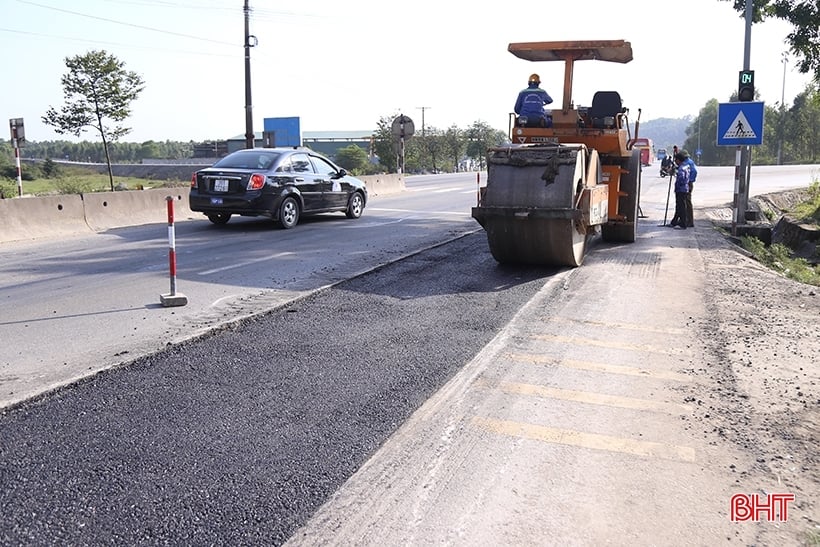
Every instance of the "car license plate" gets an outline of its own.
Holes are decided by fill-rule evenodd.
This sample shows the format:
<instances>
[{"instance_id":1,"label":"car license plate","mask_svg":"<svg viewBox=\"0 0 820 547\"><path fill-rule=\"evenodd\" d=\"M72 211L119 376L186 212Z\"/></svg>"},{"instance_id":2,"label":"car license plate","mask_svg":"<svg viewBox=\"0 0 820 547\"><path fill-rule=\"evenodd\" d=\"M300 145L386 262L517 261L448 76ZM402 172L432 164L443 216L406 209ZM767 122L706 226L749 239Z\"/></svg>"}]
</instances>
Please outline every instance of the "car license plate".
<instances>
[{"instance_id":1,"label":"car license plate","mask_svg":"<svg viewBox=\"0 0 820 547\"><path fill-rule=\"evenodd\" d=\"M223 203L223 199L221 198L211 198L211 200L210 200L212 205L222 205Z\"/></svg>"},{"instance_id":2,"label":"car license plate","mask_svg":"<svg viewBox=\"0 0 820 547\"><path fill-rule=\"evenodd\" d=\"M229 189L229 180L225 179L214 179L214 191L219 192L227 192Z\"/></svg>"}]
</instances>

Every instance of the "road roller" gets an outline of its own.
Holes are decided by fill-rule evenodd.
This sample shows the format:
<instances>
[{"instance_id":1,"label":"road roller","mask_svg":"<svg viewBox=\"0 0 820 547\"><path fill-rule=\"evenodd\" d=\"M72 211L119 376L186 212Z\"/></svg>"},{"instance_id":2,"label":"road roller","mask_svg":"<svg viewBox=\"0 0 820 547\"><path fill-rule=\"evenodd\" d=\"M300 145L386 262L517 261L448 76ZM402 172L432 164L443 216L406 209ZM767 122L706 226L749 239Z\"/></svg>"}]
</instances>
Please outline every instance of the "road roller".
<instances>
[{"instance_id":1,"label":"road roller","mask_svg":"<svg viewBox=\"0 0 820 547\"><path fill-rule=\"evenodd\" d=\"M491 254L498 262L577 267L582 264L590 238L599 233L604 241L631 243L637 238L641 173L640 150L632 146L638 137L640 109L633 130L618 91L603 90L595 92L588 107L575 104L572 95L573 70L575 61L590 60L626 63L632 60L631 44L623 40L566 41L510 43L508 51L521 59L532 61L561 61L565 63L562 107L549 111L545 121L534 123L514 113L509 114L510 144L487 149L487 184L479 189L477 206L472 208L472 215L485 230Z\"/></svg>"}]
</instances>

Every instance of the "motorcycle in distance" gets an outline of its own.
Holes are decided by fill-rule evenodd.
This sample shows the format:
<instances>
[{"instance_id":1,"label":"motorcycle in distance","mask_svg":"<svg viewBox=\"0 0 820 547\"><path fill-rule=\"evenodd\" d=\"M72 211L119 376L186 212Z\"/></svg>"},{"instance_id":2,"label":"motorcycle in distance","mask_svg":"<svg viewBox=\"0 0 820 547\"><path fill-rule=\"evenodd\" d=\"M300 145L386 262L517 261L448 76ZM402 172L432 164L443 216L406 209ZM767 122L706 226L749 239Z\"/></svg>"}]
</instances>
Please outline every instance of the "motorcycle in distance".
<instances>
[{"instance_id":1,"label":"motorcycle in distance","mask_svg":"<svg viewBox=\"0 0 820 547\"><path fill-rule=\"evenodd\" d=\"M660 177L664 178L670 176L674 173L675 169L674 163L671 157L668 155L664 157L661 163L660 172Z\"/></svg>"}]
</instances>

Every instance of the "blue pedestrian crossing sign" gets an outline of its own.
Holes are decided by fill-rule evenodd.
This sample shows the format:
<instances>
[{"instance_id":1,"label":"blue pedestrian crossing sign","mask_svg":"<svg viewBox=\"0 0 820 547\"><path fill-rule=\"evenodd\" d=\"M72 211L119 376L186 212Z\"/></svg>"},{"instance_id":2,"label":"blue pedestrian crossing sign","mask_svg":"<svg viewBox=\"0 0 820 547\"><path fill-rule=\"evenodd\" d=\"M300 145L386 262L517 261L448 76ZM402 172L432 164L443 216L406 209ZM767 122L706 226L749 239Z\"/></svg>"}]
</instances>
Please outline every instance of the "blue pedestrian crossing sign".
<instances>
[{"instance_id":1,"label":"blue pedestrian crossing sign","mask_svg":"<svg viewBox=\"0 0 820 547\"><path fill-rule=\"evenodd\" d=\"M763 128L764 103L760 101L750 101L748 102L718 103L717 119L717 146L762 145Z\"/></svg>"}]
</instances>

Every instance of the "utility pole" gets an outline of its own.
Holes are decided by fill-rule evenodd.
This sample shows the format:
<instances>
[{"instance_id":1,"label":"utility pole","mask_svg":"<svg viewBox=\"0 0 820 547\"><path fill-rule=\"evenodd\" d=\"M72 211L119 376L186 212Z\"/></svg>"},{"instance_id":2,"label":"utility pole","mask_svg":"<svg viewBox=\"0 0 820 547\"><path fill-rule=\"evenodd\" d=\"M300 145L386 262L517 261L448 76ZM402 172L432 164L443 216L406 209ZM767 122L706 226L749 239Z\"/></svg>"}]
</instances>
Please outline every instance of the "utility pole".
<instances>
[{"instance_id":1,"label":"utility pole","mask_svg":"<svg viewBox=\"0 0 820 547\"><path fill-rule=\"evenodd\" d=\"M737 191L735 197L735 224L746 224L746 211L748 207L749 191L749 182L751 171L751 145L738 146L736 161L737 168ZM750 70L750 58L751 36L753 9L753 2L746 2L745 19L744 64L744 71Z\"/></svg>"},{"instance_id":2,"label":"utility pole","mask_svg":"<svg viewBox=\"0 0 820 547\"><path fill-rule=\"evenodd\" d=\"M258 43L256 37L249 34L249 12L250 14L249 0L244 0L244 40L245 62L245 121L246 129L245 133L246 141L246 148L253 148L255 145L255 136L253 128L251 90L250 48L255 47Z\"/></svg>"},{"instance_id":3,"label":"utility pole","mask_svg":"<svg viewBox=\"0 0 820 547\"><path fill-rule=\"evenodd\" d=\"M423 106L421 107L416 107L416 108L421 110L422 112L422 138L424 138L425 134L425 110L429 109L432 107Z\"/></svg>"},{"instance_id":4,"label":"utility pole","mask_svg":"<svg viewBox=\"0 0 820 547\"><path fill-rule=\"evenodd\" d=\"M784 66L783 73L781 100L780 106L781 110L780 131L777 156L777 165L782 165L782 150L784 137L785 123L785 116L786 112L785 107L785 90L786 68L788 60L788 52L782 52L782 62Z\"/></svg>"},{"instance_id":5,"label":"utility pole","mask_svg":"<svg viewBox=\"0 0 820 547\"><path fill-rule=\"evenodd\" d=\"M416 107L416 109L420 109L422 113L422 133L421 131L422 146L425 153L422 157L426 160L426 153L429 151L425 149L427 144L425 137L425 111L431 107L423 106L421 107ZM423 164L421 167L424 168L427 166Z\"/></svg>"}]
</instances>

